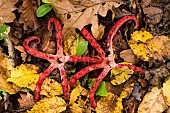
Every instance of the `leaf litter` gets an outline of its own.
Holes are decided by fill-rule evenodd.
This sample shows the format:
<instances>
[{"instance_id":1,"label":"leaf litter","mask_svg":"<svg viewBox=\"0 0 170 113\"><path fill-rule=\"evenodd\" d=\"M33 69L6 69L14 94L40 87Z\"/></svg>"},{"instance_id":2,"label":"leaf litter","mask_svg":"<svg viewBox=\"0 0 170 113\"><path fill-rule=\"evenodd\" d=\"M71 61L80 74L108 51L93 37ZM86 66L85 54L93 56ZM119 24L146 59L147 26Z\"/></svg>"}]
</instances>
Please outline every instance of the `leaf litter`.
<instances>
[{"instance_id":1,"label":"leaf litter","mask_svg":"<svg viewBox=\"0 0 170 113\"><path fill-rule=\"evenodd\" d=\"M146 69L146 76L143 78L148 81L149 85L150 90L146 93L145 97L140 91L144 87L148 87L148 84L144 86L140 87L136 92L140 95L140 99L136 102L140 103L139 107L137 112L146 112L161 113L167 109L170 105L169 88L169 70L167 61L170 57L169 44L170 44L168 36L158 35L153 35L147 31L143 30L137 31L133 33L131 38L129 41L129 45L131 48L130 53L123 53L124 55L122 58L126 61L134 64L138 64L140 59L141 60L153 63L158 60L166 63L166 65L161 66L158 68L155 64L155 67L151 69L150 67L144 66L144 64L140 64ZM93 35L98 40L100 40L104 33L105 26L104 26L99 23L99 19L97 15L101 15L104 18L107 14L108 10L112 10L112 20L114 19L115 15L112 5L116 8L123 4L122 0L118 6L115 1L103 0L90 0L83 1L67 0L57 0L52 6L57 16L63 24L63 32L65 40L63 42L65 54L74 55L76 54L76 40L75 36L77 35L75 31L76 28L80 29L85 26L91 24L91 31ZM42 87L40 92L42 99L37 103L27 102L32 105L20 105L20 107L29 107L35 105L32 109L26 112L52 112L57 111L59 112L68 111L80 113L90 111L96 111L89 105L88 94L88 90L85 85L81 86L80 84L72 91L71 96L71 100L68 104L62 97L63 94L61 84L55 80L47 77ZM36 81L40 75L36 69L31 70L28 68L24 69L27 64L21 65L14 68L9 64L9 59L4 53L0 53L0 69L1 71L0 76L1 83L0 88L10 94L16 94L21 88L25 87L34 90ZM129 79L134 77L134 73L127 70L122 70L118 68L117 70L111 70L111 77L106 78L106 81L113 84L118 87L126 84L123 88L120 94L114 94L108 91L108 95L102 97L96 96L95 98L97 101L98 106L96 109L97 113L103 112L110 113L119 113L125 110L123 103L122 105L124 99L129 99L129 95L133 94L135 96L131 91L136 89L132 83L128 88L126 83ZM34 31L40 27L39 21L35 15L35 13L37 6L31 6L30 0L26 0L18 10L22 13L20 19L20 24L24 24L24 30L30 32ZM151 0L143 6L144 12L147 16L146 23L157 25L157 24L161 23L162 15L162 11L166 11L154 6ZM18 9L17 5L13 6L19 1L17 0L11 0L6 8L7 2L2 0L0 3L5 3L0 6L2 9L0 12L0 23L2 24L12 22L16 17L12 11ZM22 45L18 42L15 47L22 53L21 57L24 62L28 62L26 57L28 57L22 47ZM19 92L22 101L26 99L33 100L33 96L29 99L29 94L24 94ZM25 80L26 83L16 81L17 76L20 71L22 73L18 80ZM125 58L126 54L131 54L131 58ZM135 77L139 78L142 76L135 74ZM18 100L20 104L24 103ZM145 3L142 0L142 5ZM72 37L69 39L70 36L74 36L74 38ZM150 85L154 85L153 89L152 87ZM36 70L33 74L32 71ZM31 79L31 77L35 78L36 79ZM3 16L7 14L9 16ZM5 11L8 9L7 13ZM113 78L115 78L113 82ZM30 10L27 12L25 11ZM29 75L32 77L27 76Z\"/></svg>"}]
</instances>

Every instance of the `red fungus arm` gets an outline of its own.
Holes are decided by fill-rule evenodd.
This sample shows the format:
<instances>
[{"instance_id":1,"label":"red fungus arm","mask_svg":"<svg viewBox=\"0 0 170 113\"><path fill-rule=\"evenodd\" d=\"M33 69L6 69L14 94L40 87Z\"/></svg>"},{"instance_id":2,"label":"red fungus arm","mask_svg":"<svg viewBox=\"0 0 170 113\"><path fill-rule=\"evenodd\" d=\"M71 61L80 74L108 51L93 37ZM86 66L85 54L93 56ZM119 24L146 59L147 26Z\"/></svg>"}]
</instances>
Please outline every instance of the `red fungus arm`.
<instances>
[{"instance_id":1,"label":"red fungus arm","mask_svg":"<svg viewBox=\"0 0 170 113\"><path fill-rule=\"evenodd\" d=\"M57 66L60 71L61 78L62 84L63 93L66 99L69 100L70 100L70 96L68 86L68 82L65 69L64 68L64 63L60 63L62 64L58 64L58 66Z\"/></svg>"},{"instance_id":2,"label":"red fungus arm","mask_svg":"<svg viewBox=\"0 0 170 113\"><path fill-rule=\"evenodd\" d=\"M64 56L63 53L62 40L62 27L59 21L55 18L50 18L48 22L48 30L52 29L51 28L51 23L54 23L55 27L56 35L57 51L57 56L60 58Z\"/></svg>"},{"instance_id":3,"label":"red fungus arm","mask_svg":"<svg viewBox=\"0 0 170 113\"><path fill-rule=\"evenodd\" d=\"M86 57L86 56L65 56L64 58L65 58L65 61L67 61L67 62L90 62L90 63L101 63L103 60L101 57L95 57L96 58ZM68 59L68 60L66 60L66 59ZM68 58L67 58L68 57Z\"/></svg>"},{"instance_id":4,"label":"red fungus arm","mask_svg":"<svg viewBox=\"0 0 170 113\"><path fill-rule=\"evenodd\" d=\"M119 28L126 22L130 20L134 20L136 24L137 25L133 28L137 29L139 25L139 23L137 19L134 15L130 16L125 16L123 17L115 23L115 24L111 29L108 34L107 41L107 50L112 54L113 54L112 45L112 40Z\"/></svg>"},{"instance_id":5,"label":"red fungus arm","mask_svg":"<svg viewBox=\"0 0 170 113\"><path fill-rule=\"evenodd\" d=\"M70 88L73 89L75 84L77 81L79 79L85 75L86 74L92 71L100 68L104 68L105 63L101 63L103 64L93 64L82 69L73 76L70 80Z\"/></svg>"},{"instance_id":6,"label":"red fungus arm","mask_svg":"<svg viewBox=\"0 0 170 113\"><path fill-rule=\"evenodd\" d=\"M41 90L41 87L46 77L49 76L50 73L56 68L57 68L57 64L53 63L40 75L40 76L36 84L36 87L34 93L34 97L36 101L39 100L40 97L39 94Z\"/></svg>"},{"instance_id":7,"label":"red fungus arm","mask_svg":"<svg viewBox=\"0 0 170 113\"><path fill-rule=\"evenodd\" d=\"M84 37L85 39L86 37L86 39L89 43L99 54L102 58L105 58L105 53L101 47L96 41L94 37L90 34L86 28L83 28L81 31L81 32Z\"/></svg>"},{"instance_id":8,"label":"red fungus arm","mask_svg":"<svg viewBox=\"0 0 170 113\"><path fill-rule=\"evenodd\" d=\"M29 47L29 43L34 40L37 40L36 44L39 44L40 42L40 38L35 36L32 36L24 40L23 45L24 49L30 54L35 57L36 57L48 60L49 61L50 60L54 60L55 59L55 55L49 54L44 53L39 51L34 48Z\"/></svg>"},{"instance_id":9,"label":"red fungus arm","mask_svg":"<svg viewBox=\"0 0 170 113\"><path fill-rule=\"evenodd\" d=\"M118 64L115 68L127 68L134 71L135 72L141 73L143 76L145 74L144 70L141 68L133 65L127 64L120 64L122 63Z\"/></svg>"},{"instance_id":10,"label":"red fungus arm","mask_svg":"<svg viewBox=\"0 0 170 113\"><path fill-rule=\"evenodd\" d=\"M106 66L103 70L101 74L97 77L94 83L92 88L90 89L90 93L89 97L91 105L95 108L97 107L95 106L97 106L95 101L94 98L95 93L98 88L98 87L100 83L110 70L111 68L108 66Z\"/></svg>"}]
</instances>

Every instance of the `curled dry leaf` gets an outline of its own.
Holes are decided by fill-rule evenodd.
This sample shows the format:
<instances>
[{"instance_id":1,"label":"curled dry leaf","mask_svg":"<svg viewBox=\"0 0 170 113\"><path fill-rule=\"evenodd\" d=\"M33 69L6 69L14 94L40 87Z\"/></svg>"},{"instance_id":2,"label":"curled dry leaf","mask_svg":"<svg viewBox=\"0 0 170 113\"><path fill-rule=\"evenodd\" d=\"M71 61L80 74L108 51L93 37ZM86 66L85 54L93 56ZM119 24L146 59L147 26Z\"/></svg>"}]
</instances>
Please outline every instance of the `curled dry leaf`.
<instances>
[{"instance_id":1,"label":"curled dry leaf","mask_svg":"<svg viewBox=\"0 0 170 113\"><path fill-rule=\"evenodd\" d=\"M19 12L22 12L22 14L20 18L19 23L22 23L20 24L24 23L24 30L34 31L40 26L35 14L34 8L32 2L34 1L32 0L24 0L22 5L19 10Z\"/></svg>"},{"instance_id":2,"label":"curled dry leaf","mask_svg":"<svg viewBox=\"0 0 170 113\"><path fill-rule=\"evenodd\" d=\"M7 0L9 1L5 0L0 0L0 10L1 8L0 13L0 21L2 21L2 23L8 23L13 22L13 21L16 17L14 13L12 11L16 10L17 8L13 5L19 1L17 0Z\"/></svg>"},{"instance_id":3,"label":"curled dry leaf","mask_svg":"<svg viewBox=\"0 0 170 113\"><path fill-rule=\"evenodd\" d=\"M140 30L142 31L137 31L132 34L131 39L130 41L129 39L129 44L132 50L137 57L143 59L145 61L151 61L158 60L163 61L169 59L170 59L170 38L166 36L154 36L148 32L144 30Z\"/></svg>"},{"instance_id":4,"label":"curled dry leaf","mask_svg":"<svg viewBox=\"0 0 170 113\"><path fill-rule=\"evenodd\" d=\"M62 112L66 110L66 105L67 105L65 101L60 97L55 96L57 97L45 98L41 99L40 101L35 104L31 110L32 111L27 111L27 113L58 113Z\"/></svg>"},{"instance_id":5,"label":"curled dry leaf","mask_svg":"<svg viewBox=\"0 0 170 113\"><path fill-rule=\"evenodd\" d=\"M52 6L58 18L64 23L63 30L64 37L65 39L72 35L76 36L75 35L75 29L77 28L80 30L85 26L89 24L92 24L91 30L94 37L98 39L99 39L103 36L104 32L104 26L99 24L98 21L98 14L104 17L105 16L106 16L108 10L110 10L113 12L112 16L112 20L114 17L114 13L112 9L112 8L115 4L115 1L105 1L107 0L100 1L102 0L97 1L95 0L91 2L92 1L86 1L78 2L81 4L73 4L75 3L74 0L71 0L72 2L69 0L57 0ZM118 1L121 2L123 1Z\"/></svg>"},{"instance_id":6,"label":"curled dry leaf","mask_svg":"<svg viewBox=\"0 0 170 113\"><path fill-rule=\"evenodd\" d=\"M26 61L27 53L26 53L24 48L22 47L24 46L15 46L15 50L16 49L21 52L21 56L24 63Z\"/></svg>"},{"instance_id":7,"label":"curled dry leaf","mask_svg":"<svg viewBox=\"0 0 170 113\"><path fill-rule=\"evenodd\" d=\"M156 87L152 88L151 92L148 92L144 97L140 105L139 104L138 113L161 113L166 109L167 109L166 101L164 96L163 95L162 89L157 89L159 88Z\"/></svg>"}]
</instances>

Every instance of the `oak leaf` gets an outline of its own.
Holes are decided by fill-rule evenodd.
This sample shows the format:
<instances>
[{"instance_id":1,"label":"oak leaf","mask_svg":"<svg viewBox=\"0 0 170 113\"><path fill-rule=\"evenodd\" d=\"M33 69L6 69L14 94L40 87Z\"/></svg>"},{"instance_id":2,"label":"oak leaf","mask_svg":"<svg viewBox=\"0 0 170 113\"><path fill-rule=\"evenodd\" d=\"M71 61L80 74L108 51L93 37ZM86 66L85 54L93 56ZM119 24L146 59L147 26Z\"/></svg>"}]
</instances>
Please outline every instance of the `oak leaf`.
<instances>
[{"instance_id":1,"label":"oak leaf","mask_svg":"<svg viewBox=\"0 0 170 113\"><path fill-rule=\"evenodd\" d=\"M143 59L145 61L151 61L158 60L163 61L169 59L170 59L170 38L166 36L154 36L145 30L140 30L142 31L136 31L132 34L131 38L128 43L129 43L129 45L134 53L137 57Z\"/></svg>"},{"instance_id":2,"label":"oak leaf","mask_svg":"<svg viewBox=\"0 0 170 113\"><path fill-rule=\"evenodd\" d=\"M32 111L27 111L27 113L59 113L65 111L66 109L67 104L66 103L61 97L59 97L55 96L57 97L44 98L40 100L40 101L35 104L31 110Z\"/></svg>"},{"instance_id":3,"label":"oak leaf","mask_svg":"<svg viewBox=\"0 0 170 113\"><path fill-rule=\"evenodd\" d=\"M13 21L16 17L14 13L12 11L16 10L17 8L13 5L19 1L17 0L7 0L9 1L5 0L0 0L0 10L1 8L0 13L0 19L1 23L0 21L1 25L3 23L8 23L13 22Z\"/></svg>"},{"instance_id":4,"label":"oak leaf","mask_svg":"<svg viewBox=\"0 0 170 113\"><path fill-rule=\"evenodd\" d=\"M22 5L19 9L19 12L22 12L22 14L19 20L19 24L20 22L21 24L24 23L24 30L28 30L29 32L34 31L38 28L40 27L40 25L35 14L35 10L33 6L33 0L24 0Z\"/></svg>"},{"instance_id":5,"label":"oak leaf","mask_svg":"<svg viewBox=\"0 0 170 113\"><path fill-rule=\"evenodd\" d=\"M112 20L114 17L114 13L112 9L112 8L115 4L115 1L107 0L99 0L83 1L79 4L75 4L69 0L57 0L56 2L52 4L52 6L57 16L63 23L64 24L63 29L63 34L65 39L67 39L67 37L74 35L75 37L75 30L77 27L80 31L84 26L91 24L92 24L91 30L93 35L96 39L100 39L103 36L104 32L104 26L98 23L98 14L104 17L107 15L107 11L110 10L112 11ZM118 1L121 2L123 1Z\"/></svg>"}]
</instances>

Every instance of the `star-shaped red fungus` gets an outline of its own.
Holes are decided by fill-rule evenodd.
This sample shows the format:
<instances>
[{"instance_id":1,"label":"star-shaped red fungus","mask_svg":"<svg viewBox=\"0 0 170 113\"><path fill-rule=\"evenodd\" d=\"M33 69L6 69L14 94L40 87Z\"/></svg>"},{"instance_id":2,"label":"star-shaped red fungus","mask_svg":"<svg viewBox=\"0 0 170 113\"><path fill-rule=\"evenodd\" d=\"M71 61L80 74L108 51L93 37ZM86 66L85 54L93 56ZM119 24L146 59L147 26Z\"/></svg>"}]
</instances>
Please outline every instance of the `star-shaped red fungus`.
<instances>
[{"instance_id":1,"label":"star-shaped red fungus","mask_svg":"<svg viewBox=\"0 0 170 113\"><path fill-rule=\"evenodd\" d=\"M99 55L94 58L84 56L65 56L63 52L62 41L62 28L60 23L57 19L53 18L49 19L48 26L48 30L52 29L51 28L51 23L54 23L55 27L56 35L57 51L56 55L43 53L33 48L29 48L29 43L34 40L38 40L37 45L40 41L39 37L33 36L32 36L24 40L23 45L26 51L33 56L47 60L52 64L41 74L39 79L36 84L36 88L34 93L35 95L35 99L37 100L39 99L39 95L41 88L43 82L48 75L56 68L58 68L60 72L62 83L63 93L68 101L70 97L68 85L68 82L65 69L64 68L65 63L68 62L87 62L92 63L75 74L70 80L70 88L73 89L76 82L79 79L87 73L94 70L101 68L103 68L103 70L99 76L96 79L91 90L90 91L90 97L89 97L91 105L95 108L96 107L96 103L94 99L94 95L100 83L112 68L128 68L136 72L138 72L144 74L144 71L140 68L132 65L122 64L116 64L115 62L114 53L112 49L112 40L115 35L117 31L125 22L130 20L134 20L136 24L135 29L139 28L138 27L138 21L135 16L125 16L116 22L116 23L111 29L108 34L107 41L107 50L109 53L108 57L92 35L84 28L80 31L84 37L89 43L98 53Z\"/></svg>"}]
</instances>

